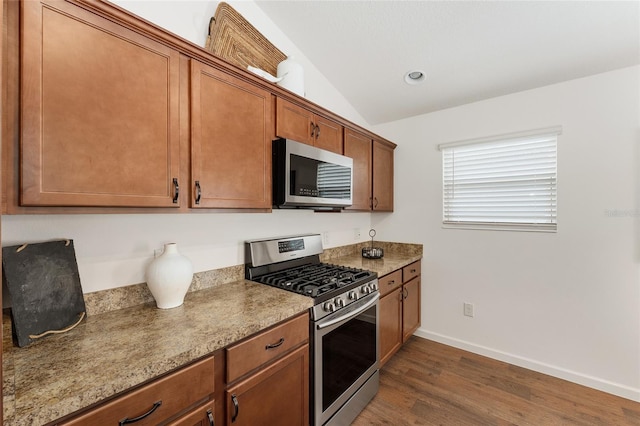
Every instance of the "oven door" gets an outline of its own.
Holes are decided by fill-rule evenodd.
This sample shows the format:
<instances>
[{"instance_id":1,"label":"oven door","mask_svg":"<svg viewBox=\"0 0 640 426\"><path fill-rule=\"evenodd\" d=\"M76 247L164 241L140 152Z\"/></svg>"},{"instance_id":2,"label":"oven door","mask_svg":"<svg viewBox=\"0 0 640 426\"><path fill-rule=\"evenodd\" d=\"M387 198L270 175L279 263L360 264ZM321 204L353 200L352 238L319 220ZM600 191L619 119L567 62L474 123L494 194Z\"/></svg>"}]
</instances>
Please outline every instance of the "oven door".
<instances>
[{"instance_id":1,"label":"oven door","mask_svg":"<svg viewBox=\"0 0 640 426\"><path fill-rule=\"evenodd\" d=\"M379 330L379 294L376 292L361 298L358 302L350 304L345 308L314 323L314 402L314 425L324 425L348 402L354 406L355 416L377 391L377 373L379 366L379 346L378 342ZM351 398L365 387L362 397ZM368 386L362 386L368 381Z\"/></svg>"}]
</instances>

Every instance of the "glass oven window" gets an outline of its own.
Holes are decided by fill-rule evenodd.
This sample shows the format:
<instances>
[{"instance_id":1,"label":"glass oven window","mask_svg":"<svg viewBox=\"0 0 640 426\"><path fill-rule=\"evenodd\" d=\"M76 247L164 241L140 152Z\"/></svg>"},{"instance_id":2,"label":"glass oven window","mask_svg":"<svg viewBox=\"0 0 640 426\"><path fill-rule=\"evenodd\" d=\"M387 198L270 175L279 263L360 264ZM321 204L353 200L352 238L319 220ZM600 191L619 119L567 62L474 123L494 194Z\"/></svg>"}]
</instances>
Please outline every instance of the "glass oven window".
<instances>
[{"instance_id":1,"label":"glass oven window","mask_svg":"<svg viewBox=\"0 0 640 426\"><path fill-rule=\"evenodd\" d=\"M376 362L376 310L374 306L322 337L322 370L323 374L322 381L323 386L322 395L323 411L339 398L341 394Z\"/></svg>"},{"instance_id":2,"label":"glass oven window","mask_svg":"<svg viewBox=\"0 0 640 426\"><path fill-rule=\"evenodd\" d=\"M291 195L339 199L351 199L351 169L347 167L320 161L292 154L290 158L290 186L289 190Z\"/></svg>"}]
</instances>

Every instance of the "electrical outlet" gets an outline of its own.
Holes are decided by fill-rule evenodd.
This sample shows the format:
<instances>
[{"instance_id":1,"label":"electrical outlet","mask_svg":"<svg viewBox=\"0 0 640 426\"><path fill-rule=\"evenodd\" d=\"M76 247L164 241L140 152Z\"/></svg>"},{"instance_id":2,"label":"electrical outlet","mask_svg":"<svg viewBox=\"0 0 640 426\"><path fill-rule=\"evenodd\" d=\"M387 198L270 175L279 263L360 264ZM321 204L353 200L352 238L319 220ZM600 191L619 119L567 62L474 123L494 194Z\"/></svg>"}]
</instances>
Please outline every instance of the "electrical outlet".
<instances>
[{"instance_id":1,"label":"electrical outlet","mask_svg":"<svg viewBox=\"0 0 640 426\"><path fill-rule=\"evenodd\" d=\"M328 247L329 243L329 233L328 231L324 231L323 233L322 231L322 239L323 247Z\"/></svg>"},{"instance_id":2,"label":"electrical outlet","mask_svg":"<svg viewBox=\"0 0 640 426\"><path fill-rule=\"evenodd\" d=\"M463 311L464 315L470 317L474 317L474 305L471 303L464 303L463 306Z\"/></svg>"},{"instance_id":3,"label":"electrical outlet","mask_svg":"<svg viewBox=\"0 0 640 426\"><path fill-rule=\"evenodd\" d=\"M357 241L359 241L361 237L361 229L359 228L355 228L354 231L354 239Z\"/></svg>"}]
</instances>

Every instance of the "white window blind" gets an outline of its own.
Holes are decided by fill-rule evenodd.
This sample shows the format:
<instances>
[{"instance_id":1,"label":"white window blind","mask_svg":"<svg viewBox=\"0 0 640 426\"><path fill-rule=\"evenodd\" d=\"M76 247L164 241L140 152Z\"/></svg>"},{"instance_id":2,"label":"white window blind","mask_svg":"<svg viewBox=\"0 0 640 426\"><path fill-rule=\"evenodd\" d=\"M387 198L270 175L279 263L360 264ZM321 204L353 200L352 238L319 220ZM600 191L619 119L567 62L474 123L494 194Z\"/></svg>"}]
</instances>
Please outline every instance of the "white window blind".
<instances>
[{"instance_id":1,"label":"white window blind","mask_svg":"<svg viewBox=\"0 0 640 426\"><path fill-rule=\"evenodd\" d=\"M445 226L552 231L556 230L557 202L557 135L561 133L560 127L489 138L440 145L443 162L443 222Z\"/></svg>"}]
</instances>

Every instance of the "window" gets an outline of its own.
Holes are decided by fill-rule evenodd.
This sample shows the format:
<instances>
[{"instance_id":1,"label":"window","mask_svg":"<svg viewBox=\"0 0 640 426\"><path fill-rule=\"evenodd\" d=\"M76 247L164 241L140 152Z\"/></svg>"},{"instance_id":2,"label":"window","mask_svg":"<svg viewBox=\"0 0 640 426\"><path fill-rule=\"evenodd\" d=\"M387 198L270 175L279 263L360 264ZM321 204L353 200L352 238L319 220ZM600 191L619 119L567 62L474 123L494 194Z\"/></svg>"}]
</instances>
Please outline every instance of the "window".
<instances>
[{"instance_id":1,"label":"window","mask_svg":"<svg viewBox=\"0 0 640 426\"><path fill-rule=\"evenodd\" d=\"M557 199L557 136L562 132L560 127L466 141L449 143L440 145L443 163L443 223L445 227L504 229L548 231L556 231Z\"/></svg>"}]
</instances>

